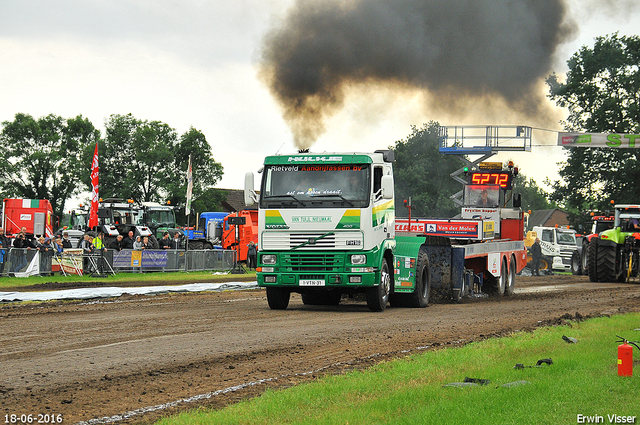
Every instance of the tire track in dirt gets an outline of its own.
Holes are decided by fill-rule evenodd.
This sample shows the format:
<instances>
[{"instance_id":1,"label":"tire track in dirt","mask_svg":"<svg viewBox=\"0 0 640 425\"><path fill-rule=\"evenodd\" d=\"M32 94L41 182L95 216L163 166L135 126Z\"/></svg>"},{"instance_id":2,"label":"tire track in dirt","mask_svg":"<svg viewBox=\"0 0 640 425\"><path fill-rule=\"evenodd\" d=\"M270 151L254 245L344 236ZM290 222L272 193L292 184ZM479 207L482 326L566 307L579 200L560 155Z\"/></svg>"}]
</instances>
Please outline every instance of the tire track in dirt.
<instances>
[{"instance_id":1,"label":"tire track in dirt","mask_svg":"<svg viewBox=\"0 0 640 425\"><path fill-rule=\"evenodd\" d=\"M460 304L436 304L424 309L390 309L381 313L370 313L364 303L347 302L335 307L303 306L299 296L293 296L290 308L285 311L268 310L263 290L217 293L181 294L153 297L127 297L102 303L46 303L41 305L3 306L0 310L0 360L5 371L0 379L1 406L5 413L63 413L66 424L113 415L257 382L261 383L189 403L182 403L158 412L135 416L124 422L149 422L161 415L201 405L217 408L260 393L267 387L284 388L329 373L341 373L421 350L457 346L468 342L535 328L541 324L554 324L570 318L638 311L640 304L640 284L590 286L587 278L563 275L518 279L519 288L535 288L546 285L568 285L564 291L553 293L525 293L511 297L468 300Z\"/></svg>"}]
</instances>

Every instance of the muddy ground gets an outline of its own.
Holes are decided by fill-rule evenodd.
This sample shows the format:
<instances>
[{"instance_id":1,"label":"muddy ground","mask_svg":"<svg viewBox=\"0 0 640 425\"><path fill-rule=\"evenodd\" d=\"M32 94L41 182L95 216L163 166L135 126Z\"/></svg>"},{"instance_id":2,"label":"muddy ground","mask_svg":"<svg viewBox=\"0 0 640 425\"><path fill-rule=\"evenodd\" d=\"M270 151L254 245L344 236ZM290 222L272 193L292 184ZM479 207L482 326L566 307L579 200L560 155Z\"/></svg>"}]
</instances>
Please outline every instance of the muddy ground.
<instances>
[{"instance_id":1,"label":"muddy ground","mask_svg":"<svg viewBox=\"0 0 640 425\"><path fill-rule=\"evenodd\" d=\"M296 294L285 312L269 310L264 290L147 296L123 296L116 299L76 302L54 302L0 306L0 403L2 414L62 414L65 423L90 422L150 423L162 416L200 406L216 408L261 394L267 387L285 388L327 374L340 373L424 350L439 349L575 319L640 311L640 284L592 284L583 276L554 275L538 277L517 277L515 296L468 299L458 304L435 304L423 309L390 308L380 313L369 312L365 303L347 300L335 307L304 306ZM462 379L464 370L452 371L451 380Z\"/></svg>"}]
</instances>

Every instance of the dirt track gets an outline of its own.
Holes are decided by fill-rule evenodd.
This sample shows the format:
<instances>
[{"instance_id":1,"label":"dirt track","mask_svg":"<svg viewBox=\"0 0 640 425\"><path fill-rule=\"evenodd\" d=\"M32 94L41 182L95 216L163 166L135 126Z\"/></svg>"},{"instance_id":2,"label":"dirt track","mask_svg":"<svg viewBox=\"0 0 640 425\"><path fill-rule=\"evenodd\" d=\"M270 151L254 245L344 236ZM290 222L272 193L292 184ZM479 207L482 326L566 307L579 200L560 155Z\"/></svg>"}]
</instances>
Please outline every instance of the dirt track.
<instances>
[{"instance_id":1,"label":"dirt track","mask_svg":"<svg viewBox=\"0 0 640 425\"><path fill-rule=\"evenodd\" d=\"M137 412L124 423L151 422L160 416L201 405L218 407L261 393L267 386L285 387L328 373L338 373L421 350L452 346L548 324L560 323L566 319L640 311L640 284L591 284L586 277L556 276L518 277L516 281L517 294L508 298L469 299L460 304L436 304L423 309L389 309L381 313L369 312L365 303L345 302L336 307L305 307L295 294L287 311L269 311L263 290L140 297L126 296L99 302L31 304L19 306L7 305L0 307L0 359L2 366L0 377L0 402L3 414L63 414L65 424L120 414L202 395L199 400L179 403L150 413ZM236 386L241 387L234 391L222 391Z\"/></svg>"}]
</instances>

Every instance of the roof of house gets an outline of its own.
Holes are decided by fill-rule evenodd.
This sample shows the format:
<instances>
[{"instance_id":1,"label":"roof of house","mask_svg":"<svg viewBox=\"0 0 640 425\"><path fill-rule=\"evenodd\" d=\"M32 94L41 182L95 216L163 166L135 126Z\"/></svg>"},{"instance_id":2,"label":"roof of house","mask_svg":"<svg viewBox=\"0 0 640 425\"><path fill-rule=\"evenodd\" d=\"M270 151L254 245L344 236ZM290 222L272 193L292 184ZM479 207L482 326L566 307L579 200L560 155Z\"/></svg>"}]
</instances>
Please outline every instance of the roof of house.
<instances>
[{"instance_id":1,"label":"roof of house","mask_svg":"<svg viewBox=\"0 0 640 425\"><path fill-rule=\"evenodd\" d=\"M532 212L529 218L528 226L530 230L534 226L545 226L554 213L558 211L566 215L567 213L560 209L556 208L556 209L541 210L537 210ZM556 224L555 222L551 224Z\"/></svg>"},{"instance_id":2,"label":"roof of house","mask_svg":"<svg viewBox=\"0 0 640 425\"><path fill-rule=\"evenodd\" d=\"M218 190L227 192L227 196L225 201L222 201L222 205L226 212L235 212L243 210L253 210L257 209L257 205L247 206L244 201L244 190L234 189L218 189Z\"/></svg>"}]
</instances>

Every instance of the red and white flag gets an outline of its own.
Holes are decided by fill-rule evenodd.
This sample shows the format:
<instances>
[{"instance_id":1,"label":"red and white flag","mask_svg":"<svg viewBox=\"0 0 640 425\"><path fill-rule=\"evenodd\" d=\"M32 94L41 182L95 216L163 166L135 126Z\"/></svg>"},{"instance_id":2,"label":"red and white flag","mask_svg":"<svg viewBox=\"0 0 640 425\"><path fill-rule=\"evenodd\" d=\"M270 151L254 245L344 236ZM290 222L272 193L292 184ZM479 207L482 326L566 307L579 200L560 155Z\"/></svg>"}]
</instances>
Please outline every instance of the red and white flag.
<instances>
[{"instance_id":1,"label":"red and white flag","mask_svg":"<svg viewBox=\"0 0 640 425\"><path fill-rule=\"evenodd\" d=\"M189 157L188 171L187 174L187 193L186 198L185 215L190 215L191 204L193 187L192 165L191 162L191 154Z\"/></svg>"},{"instance_id":2,"label":"red and white flag","mask_svg":"<svg viewBox=\"0 0 640 425\"><path fill-rule=\"evenodd\" d=\"M89 220L88 227L91 228L98 226L98 215L99 193L99 176L98 153L98 144L96 143L93 159L91 167L91 181L92 189L91 204Z\"/></svg>"}]
</instances>

